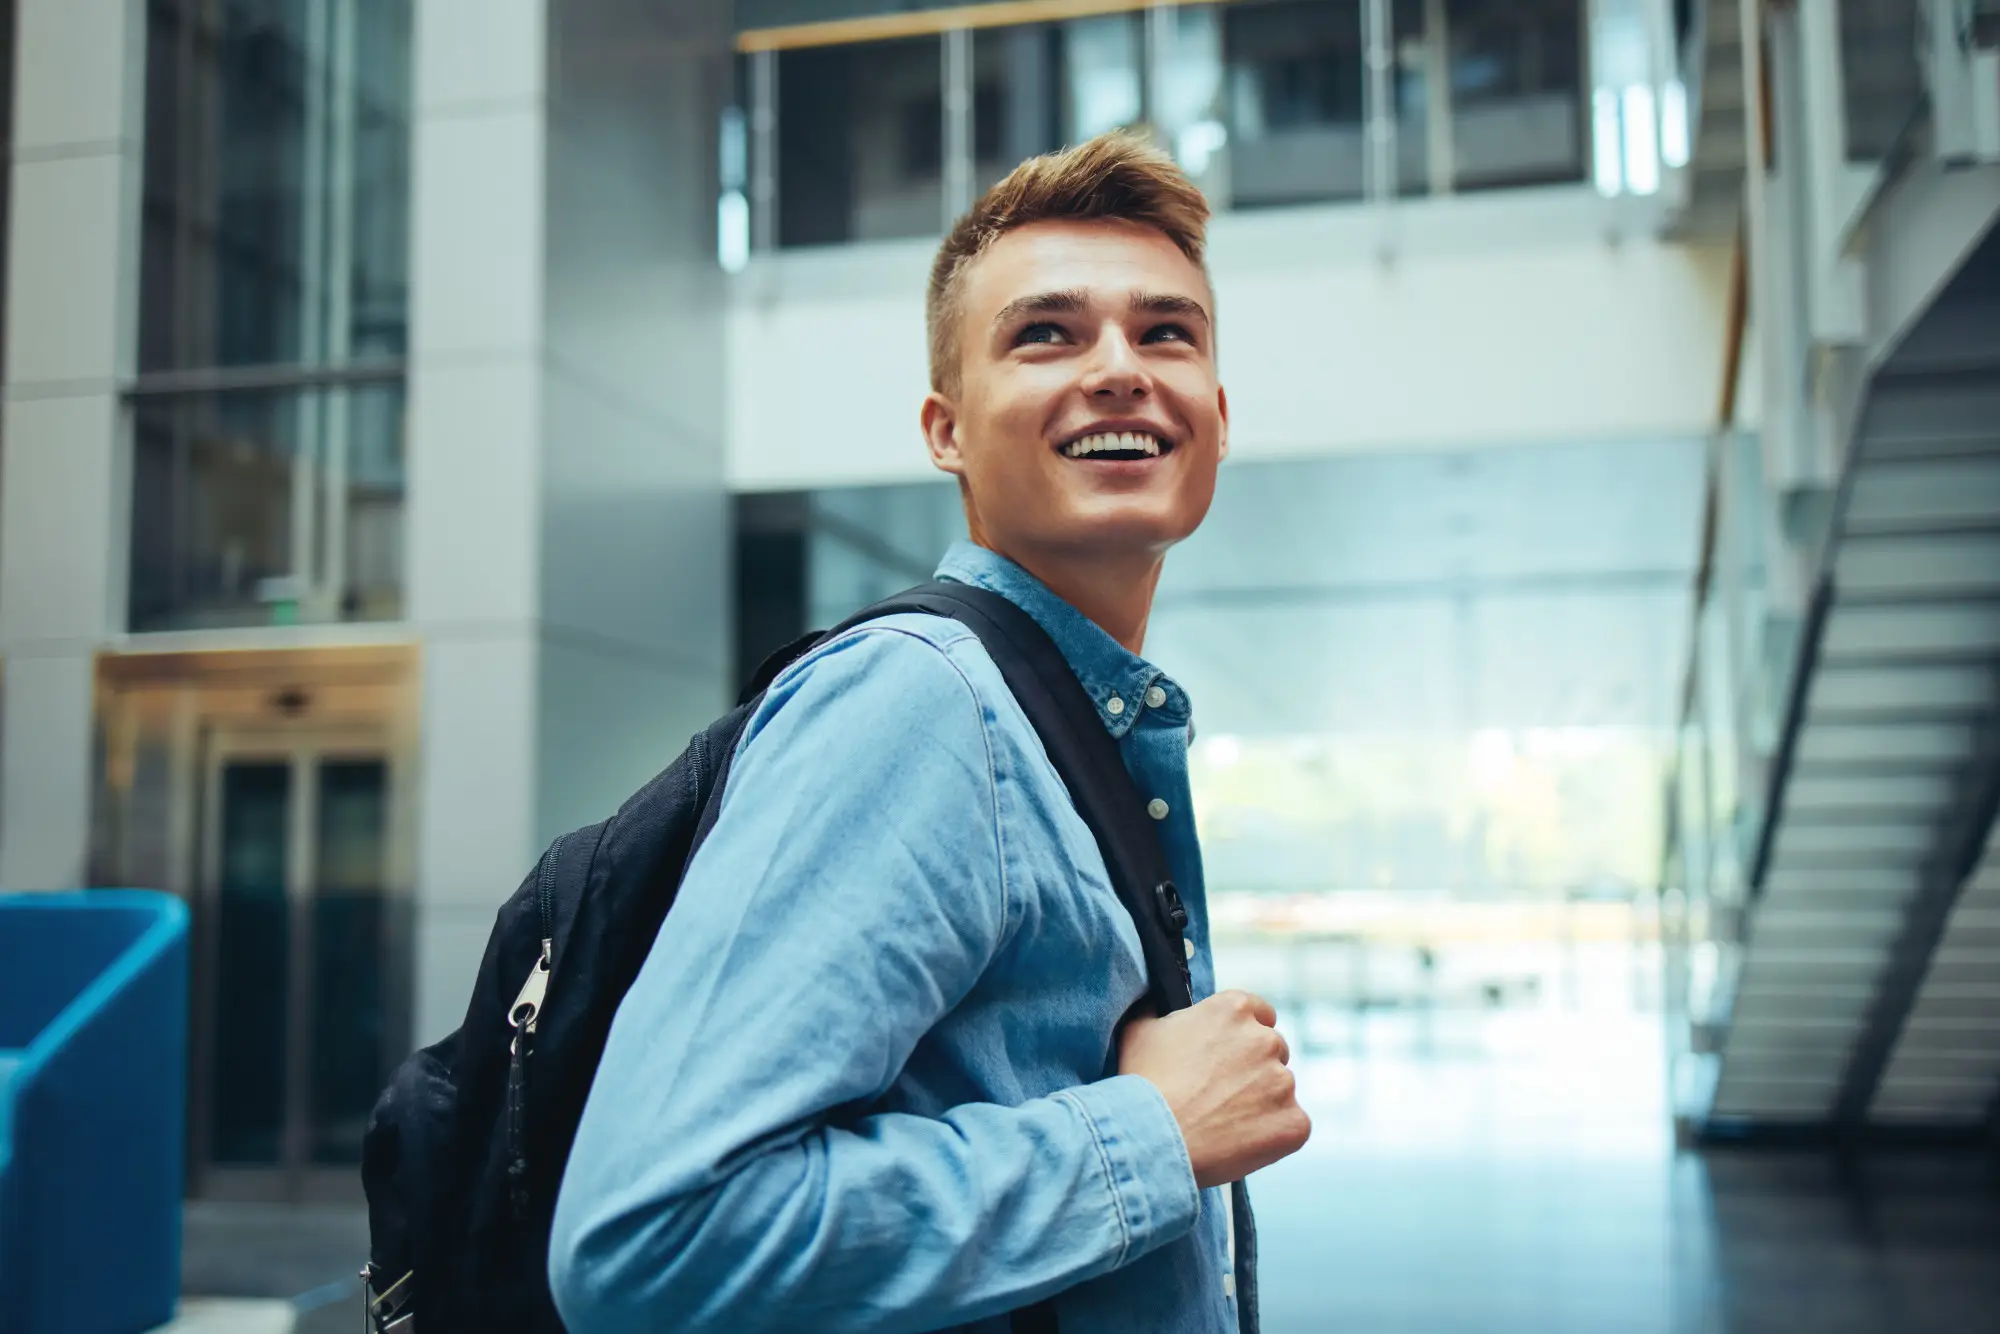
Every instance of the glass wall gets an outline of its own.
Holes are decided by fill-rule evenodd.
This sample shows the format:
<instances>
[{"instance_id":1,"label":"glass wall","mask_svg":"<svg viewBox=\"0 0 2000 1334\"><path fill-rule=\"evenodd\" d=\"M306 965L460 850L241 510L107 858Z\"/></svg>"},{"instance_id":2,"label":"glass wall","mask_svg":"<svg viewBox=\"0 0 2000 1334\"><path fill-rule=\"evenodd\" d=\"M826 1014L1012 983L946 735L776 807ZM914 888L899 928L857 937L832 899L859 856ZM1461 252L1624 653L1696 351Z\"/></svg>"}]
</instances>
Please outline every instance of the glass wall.
<instances>
[{"instance_id":1,"label":"glass wall","mask_svg":"<svg viewBox=\"0 0 2000 1334\"><path fill-rule=\"evenodd\" d=\"M1269 0L1228 6L1221 11L1227 89L1228 197L1236 207L1361 197L1364 192L1366 87L1362 3L1330 4L1314 0Z\"/></svg>"},{"instance_id":2,"label":"glass wall","mask_svg":"<svg viewBox=\"0 0 2000 1334\"><path fill-rule=\"evenodd\" d=\"M1448 30L1454 187L1467 190L1575 181L1584 179L1584 23L1581 8L1567 0L1450 0L1445 9Z\"/></svg>"},{"instance_id":3,"label":"glass wall","mask_svg":"<svg viewBox=\"0 0 2000 1334\"><path fill-rule=\"evenodd\" d=\"M748 61L765 73L740 80L747 104L729 112L728 125L771 125L758 146L776 174L776 244L785 248L938 234L982 190L1025 158L1120 127L1140 128L1173 153L1218 207L1244 208L1582 181L1591 158L1586 12L1580 0L1237 0L1233 3L1144 6L1069 20L1022 25L984 24L868 43L753 49ZM740 187L725 186L725 205L741 207Z\"/></svg>"},{"instance_id":4,"label":"glass wall","mask_svg":"<svg viewBox=\"0 0 2000 1334\"><path fill-rule=\"evenodd\" d=\"M778 61L777 176L779 245L803 246L937 234L943 217L943 153L944 119L941 41L934 36L861 45L817 47L782 52Z\"/></svg>"},{"instance_id":5,"label":"glass wall","mask_svg":"<svg viewBox=\"0 0 2000 1334\"><path fill-rule=\"evenodd\" d=\"M134 400L132 555L128 626L134 631L401 618L403 593L404 393L400 379L375 384L146 395Z\"/></svg>"},{"instance_id":6,"label":"glass wall","mask_svg":"<svg viewBox=\"0 0 2000 1334\"><path fill-rule=\"evenodd\" d=\"M1763 774L1775 749L1788 672L1772 670L1767 552L1770 502L1764 479L1760 436L1734 431L1718 440L1712 464L1715 513L1707 583L1700 590L1684 686L1675 773L1667 788L1668 812L1661 889L1666 955L1674 1093L1677 1111L1706 1115L1718 1064L1705 1035L1726 1027L1734 1009L1755 846L1764 818Z\"/></svg>"},{"instance_id":7,"label":"glass wall","mask_svg":"<svg viewBox=\"0 0 2000 1334\"><path fill-rule=\"evenodd\" d=\"M1196 709L1191 768L1221 970L1312 1015L1305 1029L1334 1036L1361 1011L1408 1006L1565 1006L1591 996L1625 1008L1656 1008L1655 889L1662 856L1661 794L1676 743L1676 693L1686 657L1701 478L1700 445L1691 441L1602 450L1601 445L1230 465L1204 529L1168 559L1145 652L1187 689ZM744 674L761 654L928 576L941 552L965 530L957 488L948 482L747 497L739 624L758 619L764 642L743 647Z\"/></svg>"},{"instance_id":8,"label":"glass wall","mask_svg":"<svg viewBox=\"0 0 2000 1334\"><path fill-rule=\"evenodd\" d=\"M401 383L408 319L409 4L403 0L152 0L148 12L147 92L129 617L133 630L400 616L402 507Z\"/></svg>"}]
</instances>

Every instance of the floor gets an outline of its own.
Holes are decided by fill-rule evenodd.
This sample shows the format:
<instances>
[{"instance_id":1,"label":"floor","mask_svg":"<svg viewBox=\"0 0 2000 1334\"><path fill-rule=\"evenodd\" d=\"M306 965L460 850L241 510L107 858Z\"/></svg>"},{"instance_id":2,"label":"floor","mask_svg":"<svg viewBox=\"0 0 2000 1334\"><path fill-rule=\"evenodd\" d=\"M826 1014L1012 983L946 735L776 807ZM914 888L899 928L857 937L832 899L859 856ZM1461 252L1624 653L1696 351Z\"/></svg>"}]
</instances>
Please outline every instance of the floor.
<instances>
[{"instance_id":1,"label":"floor","mask_svg":"<svg viewBox=\"0 0 2000 1334\"><path fill-rule=\"evenodd\" d=\"M1501 1010L1281 1012L1315 1133L1304 1152L1252 1179L1260 1222L1264 1328L1267 1334L1860 1334L2000 1334L2000 1178L1990 1158L1899 1153L1844 1166L1817 1152L1675 1151L1667 1115L1660 1021L1641 979L1614 961ZM186 1285L191 1295L294 1299L300 1311L293 1334L352 1330L359 1322L352 1275L365 1248L365 1218L355 1209L284 1210L192 1204L188 1209ZM209 1307L173 1334L279 1334L268 1308Z\"/></svg>"},{"instance_id":2,"label":"floor","mask_svg":"<svg viewBox=\"0 0 2000 1334\"><path fill-rule=\"evenodd\" d=\"M1300 1063L1301 1092L1316 1125L1306 1151L1252 1179L1262 1242L1263 1329L1269 1334L1363 1331L1369 1334L1862 1334L1989 1334L2000 1329L2000 1173L1981 1155L1887 1154L1844 1168L1820 1152L1675 1152L1665 1110L1659 1020L1647 1012L1532 1010L1280 1020L1286 1027L1317 1029L1320 1051Z\"/></svg>"}]
</instances>

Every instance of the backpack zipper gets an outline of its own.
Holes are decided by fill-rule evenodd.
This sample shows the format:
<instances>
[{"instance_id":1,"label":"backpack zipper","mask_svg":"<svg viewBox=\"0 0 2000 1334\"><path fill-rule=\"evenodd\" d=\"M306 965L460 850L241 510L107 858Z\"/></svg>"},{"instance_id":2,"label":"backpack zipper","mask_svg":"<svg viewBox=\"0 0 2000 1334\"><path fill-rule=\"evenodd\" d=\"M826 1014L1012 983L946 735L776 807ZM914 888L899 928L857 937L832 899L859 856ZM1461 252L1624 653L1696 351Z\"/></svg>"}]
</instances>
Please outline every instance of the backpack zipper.
<instances>
[{"instance_id":1,"label":"backpack zipper","mask_svg":"<svg viewBox=\"0 0 2000 1334\"><path fill-rule=\"evenodd\" d=\"M540 953L509 1011L509 1023L517 1030L513 1047L518 1053L521 1033L532 1034L536 1031L536 1021L545 1001L552 968L554 921L554 883L561 849L568 837L566 833L557 838L546 853L538 870L538 905L542 929Z\"/></svg>"},{"instance_id":2,"label":"backpack zipper","mask_svg":"<svg viewBox=\"0 0 2000 1334\"><path fill-rule=\"evenodd\" d=\"M554 893L557 865L562 848L570 835L566 833L557 837L544 856L538 875L538 895L544 953L551 949L554 930Z\"/></svg>"},{"instance_id":3,"label":"backpack zipper","mask_svg":"<svg viewBox=\"0 0 2000 1334\"><path fill-rule=\"evenodd\" d=\"M552 968L555 879L560 853L568 835L564 834L551 843L537 871L537 895L542 934L539 954L509 1011L508 1020L515 1031L510 1047L507 1087L506 1133L508 1145L508 1169L512 1212L516 1220L526 1219L530 1204L527 1186L528 1167L525 1140L526 1058L523 1037L532 1045L539 1014L545 1001Z\"/></svg>"}]
</instances>

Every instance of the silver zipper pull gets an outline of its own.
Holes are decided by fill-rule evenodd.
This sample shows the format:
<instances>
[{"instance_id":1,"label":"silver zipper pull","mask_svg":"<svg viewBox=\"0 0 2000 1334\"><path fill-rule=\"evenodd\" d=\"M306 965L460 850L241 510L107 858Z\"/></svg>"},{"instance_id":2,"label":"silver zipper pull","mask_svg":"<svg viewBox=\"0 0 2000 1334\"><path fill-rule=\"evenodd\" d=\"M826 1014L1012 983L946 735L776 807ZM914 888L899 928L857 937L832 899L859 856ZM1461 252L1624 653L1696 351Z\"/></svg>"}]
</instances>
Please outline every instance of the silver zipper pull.
<instances>
[{"instance_id":1,"label":"silver zipper pull","mask_svg":"<svg viewBox=\"0 0 2000 1334\"><path fill-rule=\"evenodd\" d=\"M516 1029L530 1033L535 1033L538 1015L546 996L552 965L552 939L544 939L541 943L541 953L508 1013L510 1025Z\"/></svg>"}]
</instances>

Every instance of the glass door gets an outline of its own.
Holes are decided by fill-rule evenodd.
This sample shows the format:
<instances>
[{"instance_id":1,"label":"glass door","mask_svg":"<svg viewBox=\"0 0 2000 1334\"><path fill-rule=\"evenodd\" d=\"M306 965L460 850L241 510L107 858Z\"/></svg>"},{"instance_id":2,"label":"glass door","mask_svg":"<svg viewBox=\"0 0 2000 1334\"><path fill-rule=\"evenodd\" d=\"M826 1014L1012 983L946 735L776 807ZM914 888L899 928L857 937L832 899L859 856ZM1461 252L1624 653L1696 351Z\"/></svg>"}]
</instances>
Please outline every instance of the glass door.
<instances>
[{"instance_id":1,"label":"glass door","mask_svg":"<svg viewBox=\"0 0 2000 1334\"><path fill-rule=\"evenodd\" d=\"M393 986L401 924L389 877L393 771L386 742L368 735L218 735L212 739L206 763L207 813L201 884L194 1117L194 1190L201 1195L270 1199L343 1198L355 1194L362 1132L403 1038Z\"/></svg>"}]
</instances>

